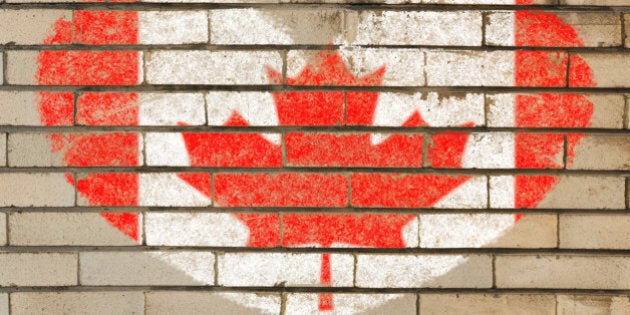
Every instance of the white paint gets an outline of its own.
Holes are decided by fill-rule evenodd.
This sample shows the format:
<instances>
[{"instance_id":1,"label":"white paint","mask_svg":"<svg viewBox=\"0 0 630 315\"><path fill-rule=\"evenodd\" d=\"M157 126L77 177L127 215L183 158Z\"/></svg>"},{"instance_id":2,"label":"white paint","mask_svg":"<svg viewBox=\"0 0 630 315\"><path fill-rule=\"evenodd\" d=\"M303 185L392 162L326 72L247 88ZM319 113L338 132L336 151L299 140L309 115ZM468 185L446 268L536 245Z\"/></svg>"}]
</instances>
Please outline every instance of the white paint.
<instances>
[{"instance_id":1,"label":"white paint","mask_svg":"<svg viewBox=\"0 0 630 315\"><path fill-rule=\"evenodd\" d=\"M484 266L485 269L477 271L482 275L487 273L491 279L491 258L487 256L436 255L388 255L358 254L357 259L356 282L357 287L376 288L410 288L427 287L432 281L441 276L445 275L454 268L467 261L471 261L475 264ZM481 285L475 282L469 282L466 287L486 287L485 283ZM473 279L479 275L471 276ZM491 283L486 286L490 287Z\"/></svg>"},{"instance_id":2,"label":"white paint","mask_svg":"<svg viewBox=\"0 0 630 315\"><path fill-rule=\"evenodd\" d=\"M488 100L488 127L511 127L515 126L515 94L494 94L487 96Z\"/></svg>"},{"instance_id":3,"label":"white paint","mask_svg":"<svg viewBox=\"0 0 630 315\"><path fill-rule=\"evenodd\" d=\"M139 124L143 126L162 125L178 125L182 124L189 125L203 125L205 121L204 101L202 93L138 93L138 102L140 110L139 117Z\"/></svg>"},{"instance_id":4,"label":"white paint","mask_svg":"<svg viewBox=\"0 0 630 315\"><path fill-rule=\"evenodd\" d=\"M212 126L223 126L234 113L237 113L252 126L274 126L278 125L278 116L274 100L272 94L268 92L240 92L219 91L215 92L208 92L206 95L206 101L208 108L208 124ZM280 145L281 141L281 134L263 133L261 135L273 144Z\"/></svg>"},{"instance_id":5,"label":"white paint","mask_svg":"<svg viewBox=\"0 0 630 315\"><path fill-rule=\"evenodd\" d=\"M215 257L213 253L209 252L146 252L151 256L163 261L166 263L183 272L201 284L206 285L214 285L214 263Z\"/></svg>"},{"instance_id":6,"label":"white paint","mask_svg":"<svg viewBox=\"0 0 630 315\"><path fill-rule=\"evenodd\" d=\"M212 203L210 199L188 184L180 179L175 173L144 173L139 175L139 206L208 206Z\"/></svg>"},{"instance_id":7,"label":"white paint","mask_svg":"<svg viewBox=\"0 0 630 315\"><path fill-rule=\"evenodd\" d=\"M514 133L508 132L495 132L491 133L471 133L466 144L462 161L462 168L478 168L482 169L491 168L500 168L505 169L514 168L515 162L515 137Z\"/></svg>"},{"instance_id":8,"label":"white paint","mask_svg":"<svg viewBox=\"0 0 630 315\"><path fill-rule=\"evenodd\" d=\"M338 51L344 60L346 66L355 76L360 77L371 74L382 67L386 68L383 80L382 85L387 86L423 86L425 82L424 79L424 55L423 51L416 49L392 49L370 48L342 47ZM313 64L317 63L317 59L313 58L315 54L311 51L289 51L287 55L287 76L292 77L296 77L304 68L308 64Z\"/></svg>"},{"instance_id":9,"label":"white paint","mask_svg":"<svg viewBox=\"0 0 630 315\"><path fill-rule=\"evenodd\" d=\"M490 184L490 208L504 208L511 209L515 208L515 180L514 176L491 176L489 184Z\"/></svg>"},{"instance_id":10,"label":"white paint","mask_svg":"<svg viewBox=\"0 0 630 315\"><path fill-rule=\"evenodd\" d=\"M227 253L218 257L218 285L231 286L274 286L283 283L287 286L320 286L320 274L322 254L280 253ZM331 265L333 286L353 286L353 279L354 260L351 255L343 254L331 254Z\"/></svg>"},{"instance_id":11,"label":"white paint","mask_svg":"<svg viewBox=\"0 0 630 315\"><path fill-rule=\"evenodd\" d=\"M487 180L485 176L478 176L470 179L456 188L433 205L434 208L450 208L473 209L482 209L487 207Z\"/></svg>"},{"instance_id":12,"label":"white paint","mask_svg":"<svg viewBox=\"0 0 630 315\"><path fill-rule=\"evenodd\" d=\"M325 314L337 315L348 314L358 314L369 310L387 302L395 299L404 297L404 294L333 294L334 310L325 312ZM318 309L319 295L317 294L305 293L303 294L297 293L287 295L285 314L315 314L319 312L313 311Z\"/></svg>"},{"instance_id":13,"label":"white paint","mask_svg":"<svg viewBox=\"0 0 630 315\"><path fill-rule=\"evenodd\" d=\"M159 213L150 212L146 213L146 221L145 230L147 245L156 246L246 246L249 236L249 229L238 219L233 214L225 213Z\"/></svg>"},{"instance_id":14,"label":"white paint","mask_svg":"<svg viewBox=\"0 0 630 315\"><path fill-rule=\"evenodd\" d=\"M190 166L190 163L187 149L183 137L181 133L147 133L145 142L146 160L147 165L152 166Z\"/></svg>"},{"instance_id":15,"label":"white paint","mask_svg":"<svg viewBox=\"0 0 630 315\"><path fill-rule=\"evenodd\" d=\"M212 44L240 44L257 45L268 44L287 45L294 44L288 28L280 23L283 20L280 18L276 20L270 18L258 9L225 9L223 10L212 10L210 17L211 18L212 40Z\"/></svg>"},{"instance_id":16,"label":"white paint","mask_svg":"<svg viewBox=\"0 0 630 315\"><path fill-rule=\"evenodd\" d=\"M487 15L486 35L486 44L493 46L514 46L515 42L515 17L513 12L494 12Z\"/></svg>"},{"instance_id":17,"label":"white paint","mask_svg":"<svg viewBox=\"0 0 630 315\"><path fill-rule=\"evenodd\" d=\"M204 43L208 42L208 16L207 11L141 11L138 15L138 36L140 44L183 44Z\"/></svg>"},{"instance_id":18,"label":"white paint","mask_svg":"<svg viewBox=\"0 0 630 315\"><path fill-rule=\"evenodd\" d=\"M418 217L414 216L412 220L403 227L402 232L402 236L406 247L418 247L419 241L418 239L419 235L418 227L419 225Z\"/></svg>"},{"instance_id":19,"label":"white paint","mask_svg":"<svg viewBox=\"0 0 630 315\"><path fill-rule=\"evenodd\" d=\"M513 214L485 214L432 214L420 215L420 247L427 248L477 248L482 247L498 239L503 233L514 225L515 218Z\"/></svg>"},{"instance_id":20,"label":"white paint","mask_svg":"<svg viewBox=\"0 0 630 315\"><path fill-rule=\"evenodd\" d=\"M514 86L514 52L510 51L484 51L426 50L427 62L426 70L427 76L428 86Z\"/></svg>"},{"instance_id":21,"label":"white paint","mask_svg":"<svg viewBox=\"0 0 630 315\"><path fill-rule=\"evenodd\" d=\"M267 72L268 67L278 70L282 68L282 59L279 53L275 51L155 51L148 54L146 63L147 73L147 81L151 84L206 84L229 85L270 84Z\"/></svg>"},{"instance_id":22,"label":"white paint","mask_svg":"<svg viewBox=\"0 0 630 315\"><path fill-rule=\"evenodd\" d=\"M480 46L482 41L482 19L481 12L475 11L442 12L430 11L414 11L410 12L398 11L365 11L359 14L359 20L356 33L356 39L350 44L357 45L427 45Z\"/></svg>"}]
</instances>

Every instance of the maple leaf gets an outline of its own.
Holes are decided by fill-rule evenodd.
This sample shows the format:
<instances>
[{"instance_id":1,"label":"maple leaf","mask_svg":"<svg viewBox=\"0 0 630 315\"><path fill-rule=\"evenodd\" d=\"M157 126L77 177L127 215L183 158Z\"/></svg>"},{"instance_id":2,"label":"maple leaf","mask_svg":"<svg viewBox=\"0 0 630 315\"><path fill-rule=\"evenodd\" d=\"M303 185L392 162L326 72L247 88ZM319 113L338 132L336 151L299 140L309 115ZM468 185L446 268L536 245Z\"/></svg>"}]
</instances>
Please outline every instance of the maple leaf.
<instances>
[{"instance_id":1,"label":"maple leaf","mask_svg":"<svg viewBox=\"0 0 630 315\"><path fill-rule=\"evenodd\" d=\"M363 247L384 248L404 248L403 228L415 218L412 214L299 214L283 214L283 238L279 238L277 216L269 214L235 214L250 230L248 246L258 247L319 245L325 248L340 243ZM319 134L309 134L313 138L300 148L300 159L287 157L290 163L299 160L326 166L409 166L420 167L421 163L422 136L411 137L394 133L378 144L370 142L370 135L349 135L343 138ZM345 96L343 91L298 91L273 94L280 125L321 125L372 124L378 94L373 92L348 92L346 117L344 122L344 110ZM204 166L281 167L281 146L273 143L258 134L230 134L182 133L193 166ZM294 187L290 176L265 177L270 183L262 183L244 175L232 175L230 189L216 189L215 202L223 206L254 206L259 205L282 206L292 205L293 200L287 200L277 196ZM287 78L288 85L308 85L371 86L380 85L385 71L383 67L364 77L356 77L348 70L339 53L321 52L315 58L315 63L307 65L296 78ZM430 206L469 178L465 176L450 176L418 175L409 178L406 186L382 188L376 194L418 199L417 206L422 207ZM461 158L467 135L462 133L444 133L435 135L431 156L440 157L447 153L448 159L435 158L435 162L441 165L457 167L461 164ZM321 281L323 285L332 285L330 254L322 254ZM237 126L248 125L247 121L236 111L224 125ZM332 295L322 294L320 298L319 309L324 310L333 308ZM406 121L404 126L425 125L417 112ZM273 82L282 83L281 74L269 68L269 77ZM327 150L329 145L339 145L342 149L340 155ZM261 187L268 189L260 194L253 193ZM316 186L322 184L318 180L306 184ZM409 186L424 188L420 192Z\"/></svg>"}]
</instances>

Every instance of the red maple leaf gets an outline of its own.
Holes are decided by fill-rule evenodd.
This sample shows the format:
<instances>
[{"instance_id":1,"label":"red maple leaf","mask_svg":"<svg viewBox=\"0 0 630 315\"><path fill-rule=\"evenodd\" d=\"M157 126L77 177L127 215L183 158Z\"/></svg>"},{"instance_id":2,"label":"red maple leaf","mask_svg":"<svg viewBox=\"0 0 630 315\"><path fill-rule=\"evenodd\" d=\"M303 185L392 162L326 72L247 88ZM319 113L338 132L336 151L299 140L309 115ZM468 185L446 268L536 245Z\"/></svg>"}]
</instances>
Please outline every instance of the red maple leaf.
<instances>
[{"instance_id":1,"label":"red maple leaf","mask_svg":"<svg viewBox=\"0 0 630 315\"><path fill-rule=\"evenodd\" d=\"M363 247L384 248L399 248L405 246L402 231L405 225L414 219L413 214L316 214L300 213L282 215L283 235L280 241L278 216L274 214L234 214L251 230L248 246L257 247L319 245L325 248L340 243ZM422 167L421 154L423 138L418 135L393 134L380 144L371 144L370 134L345 134L341 136L318 133L291 133L285 136L285 141L299 143L298 148L286 156L289 164L301 166L376 166L380 167L395 166ZM260 174L225 174L215 176L215 202L222 206L336 206L338 202L324 196L317 200L298 196L303 190L309 196L314 187L325 187L315 195L330 193L334 195L335 188L343 182L318 174L281 173L272 175ZM349 92L346 99L343 91L299 91L273 94L280 125L317 125L372 124L378 94L373 92ZM259 134L183 133L192 166L282 167L281 146L270 142ZM357 203L368 202L390 207L413 198L418 207L430 206L469 178L464 176L413 175L401 181L377 174L359 174L352 177L368 185L377 181L378 186L360 188L367 193ZM380 85L385 71L383 67L364 77L356 77L348 71L339 53L322 52L317 56L315 64L307 65L297 77L287 79L288 85L316 85L369 86ZM442 166L459 167L467 133L443 133L434 135L429 157ZM332 279L329 253L322 256L321 284L332 285ZM319 305L320 310L333 309L332 295L321 294ZM249 124L235 111L225 125L242 126ZM403 125L410 126L425 124L417 112ZM268 76L277 83L281 83L281 74L271 69ZM335 146L342 150L329 150Z\"/></svg>"}]
</instances>

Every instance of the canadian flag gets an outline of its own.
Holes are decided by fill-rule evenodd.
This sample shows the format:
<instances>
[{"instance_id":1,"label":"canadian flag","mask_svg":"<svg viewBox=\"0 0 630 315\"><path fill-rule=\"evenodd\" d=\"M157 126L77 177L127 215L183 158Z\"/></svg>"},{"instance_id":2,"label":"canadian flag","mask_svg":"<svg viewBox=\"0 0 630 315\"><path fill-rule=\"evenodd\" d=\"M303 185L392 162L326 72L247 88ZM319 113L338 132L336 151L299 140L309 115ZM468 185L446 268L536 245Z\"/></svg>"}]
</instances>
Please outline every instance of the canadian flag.
<instances>
[{"instance_id":1,"label":"canadian flag","mask_svg":"<svg viewBox=\"0 0 630 315\"><path fill-rule=\"evenodd\" d=\"M472 50L432 48L393 48L413 38L416 46L474 46L482 34L446 32L452 22L461 27L479 22L480 12L401 12L363 13L358 20L346 19L353 36L342 36L333 30L311 35L331 46L325 50L289 50L285 56L271 50L155 50L148 52L125 50L40 51L37 83L44 85L131 86L143 83L163 87L165 91L95 91L82 93L40 92L41 121L50 126L69 125L76 101L76 124L91 126L127 126L130 131L52 134L50 151L61 156L66 166L121 167L123 171L90 172L66 178L78 190L82 206L153 207L160 211L102 213L103 219L141 245L228 248L269 248L269 251L230 251L216 258L203 252L149 252L151 256L189 275L197 284L229 287L306 286L379 288L449 286L439 281L461 265L479 258L462 255L415 256L395 262L403 268L414 264L414 274L396 274L394 270L380 270L380 265L392 263L385 256L363 254L359 258L336 248L473 248L501 244L503 235L520 224L535 225L537 215L491 214L468 210L536 208L559 181L555 176L513 172L518 169L536 170L561 168L570 162L581 135L572 133L513 131L519 128L582 128L589 125L594 108L587 96L574 94L498 92L486 93L466 92L461 87L564 87L568 79L578 87L595 87L588 65L578 56L531 47L583 46L578 32L553 14L535 11L499 12L491 15L489 45L527 47L523 50ZM81 43L91 45L122 45L207 42L208 16L206 12L168 12L76 11L72 22L59 20L46 44ZM225 9L211 12L210 28L223 30L212 42L221 45L301 45L305 26L285 25L271 13L254 9ZM289 298L285 307L288 314L333 311L342 314L361 312L402 297L393 293L371 298L361 294L320 293ZM249 307L273 313L275 302L263 297L240 298L226 292L225 297ZM266 36L234 36L246 25L267 29ZM404 19L418 28L397 30L396 19ZM336 249L332 251L290 252L297 247ZM168 211L193 207L210 210L197 213ZM502 1L506 4L526 4L530 1ZM498 3L472 0L458 3ZM215 281L215 260L220 271ZM422 209L441 211L423 214Z\"/></svg>"}]
</instances>

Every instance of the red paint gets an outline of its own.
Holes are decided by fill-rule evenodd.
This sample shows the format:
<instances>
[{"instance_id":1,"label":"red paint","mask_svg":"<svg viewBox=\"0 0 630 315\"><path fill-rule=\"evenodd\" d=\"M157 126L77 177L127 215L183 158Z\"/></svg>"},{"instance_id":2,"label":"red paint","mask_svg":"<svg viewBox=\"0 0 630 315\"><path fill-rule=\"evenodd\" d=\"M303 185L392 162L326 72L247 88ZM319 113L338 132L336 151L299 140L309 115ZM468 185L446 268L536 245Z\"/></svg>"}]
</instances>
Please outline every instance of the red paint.
<instances>
[{"instance_id":1,"label":"red paint","mask_svg":"<svg viewBox=\"0 0 630 315\"><path fill-rule=\"evenodd\" d=\"M528 133L517 133L515 136L515 164L516 168L543 168L558 169L563 168L564 140L562 134Z\"/></svg>"},{"instance_id":2,"label":"red paint","mask_svg":"<svg viewBox=\"0 0 630 315\"><path fill-rule=\"evenodd\" d=\"M282 154L279 145L272 144L259 134L255 133L182 133L189 156L191 166L232 167L282 167Z\"/></svg>"},{"instance_id":3,"label":"red paint","mask_svg":"<svg viewBox=\"0 0 630 315\"><path fill-rule=\"evenodd\" d=\"M432 167L441 168L460 168L461 166L464 150L468 139L469 133L457 132L442 132L431 136L428 148L427 157Z\"/></svg>"},{"instance_id":4,"label":"red paint","mask_svg":"<svg viewBox=\"0 0 630 315\"><path fill-rule=\"evenodd\" d=\"M423 174L390 174L368 173L351 174L351 205L359 207L382 207L413 208L430 207L440 199L454 189L472 177L468 176L427 175Z\"/></svg>"},{"instance_id":5,"label":"red paint","mask_svg":"<svg viewBox=\"0 0 630 315\"><path fill-rule=\"evenodd\" d=\"M586 95L570 94L558 95L541 94L537 95L517 95L516 100L515 115L517 127L587 127L592 115L593 107ZM571 54L570 66L568 78L566 76L569 58L566 52L547 52L517 51L515 57L515 85L520 86L567 86L567 79L570 86L595 86L590 68L580 57ZM577 32L554 14L537 11L516 11L515 16L515 46L583 46L583 42L579 39ZM515 152L517 166L557 166L552 157L563 141L559 136L542 138L543 142L535 148L528 147L528 144L520 141L530 141L530 145L535 145L531 136L517 135ZM515 207L520 208L534 208L555 185L559 181L559 177L547 176L515 176ZM576 135L568 145L568 152L573 152L573 148L579 139ZM519 0L518 4L531 4L530 0ZM534 157L534 151L544 154L540 157ZM520 219L521 215L517 215L516 220ZM572 161L568 157L567 164Z\"/></svg>"},{"instance_id":6,"label":"red paint","mask_svg":"<svg viewBox=\"0 0 630 315\"><path fill-rule=\"evenodd\" d=\"M39 109L42 124L46 126L69 126L73 125L74 105L74 96L72 93L60 92L38 92Z\"/></svg>"},{"instance_id":7,"label":"red paint","mask_svg":"<svg viewBox=\"0 0 630 315\"><path fill-rule=\"evenodd\" d=\"M247 174L237 173L235 174L218 174L214 176L215 197L216 203L221 206L242 207L343 207L347 205L348 185L347 178L339 174L284 173L278 174Z\"/></svg>"},{"instance_id":8,"label":"red paint","mask_svg":"<svg viewBox=\"0 0 630 315\"><path fill-rule=\"evenodd\" d=\"M76 11L74 15L75 34L74 43L92 45L119 44L138 44L138 16L137 12L114 11Z\"/></svg>"},{"instance_id":9,"label":"red paint","mask_svg":"<svg viewBox=\"0 0 630 315\"><path fill-rule=\"evenodd\" d=\"M37 83L43 85L133 85L139 83L139 53L128 51L41 51L38 57L38 65ZM86 134L82 135L76 134L69 136L55 135L51 137L52 149L62 154L65 162L69 165L81 166L108 165L138 165L139 150L138 145L139 138L137 134L114 133L104 135ZM94 44L137 44L137 12L104 12L74 11L74 22L60 20L55 23L52 35L43 42L47 44L71 44L73 29L75 30L75 43ZM115 174L91 174L77 180L77 189L81 197L87 199L90 206L130 206L137 205L138 183L138 174ZM106 119L116 123L132 125L137 122L137 111L129 110L127 106L114 108L116 100L123 101L126 106L135 99L134 95L117 96L111 92L100 97L89 95L77 104L77 123L99 125ZM72 93L40 93L40 112L42 116L42 123L46 125L73 125L74 99ZM135 213L102 213L101 215L111 224L135 240L139 241L139 216ZM105 112L100 116L99 109Z\"/></svg>"},{"instance_id":10,"label":"red paint","mask_svg":"<svg viewBox=\"0 0 630 315\"><path fill-rule=\"evenodd\" d=\"M77 124L95 126L134 126L139 124L139 110L137 102L137 93L114 93L90 92L82 94L78 97L77 106L77 113L76 120Z\"/></svg>"},{"instance_id":11,"label":"red paint","mask_svg":"<svg viewBox=\"0 0 630 315\"><path fill-rule=\"evenodd\" d=\"M317 133L290 133L285 136L285 142L288 164L295 166L344 166L365 167L369 166L378 167L422 167L422 148L423 136L416 134L411 135L393 134L381 143L373 146L370 134L339 134Z\"/></svg>"}]
</instances>

